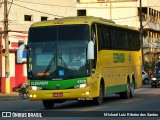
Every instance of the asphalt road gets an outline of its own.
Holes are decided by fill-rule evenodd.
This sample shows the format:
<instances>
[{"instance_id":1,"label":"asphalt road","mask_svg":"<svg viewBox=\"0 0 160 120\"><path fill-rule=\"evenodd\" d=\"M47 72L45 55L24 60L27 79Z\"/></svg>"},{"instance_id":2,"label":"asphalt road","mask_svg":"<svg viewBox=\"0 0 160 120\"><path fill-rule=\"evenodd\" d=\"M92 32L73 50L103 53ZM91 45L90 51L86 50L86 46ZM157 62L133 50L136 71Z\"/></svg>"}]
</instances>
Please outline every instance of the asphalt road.
<instances>
[{"instance_id":1,"label":"asphalt road","mask_svg":"<svg viewBox=\"0 0 160 120\"><path fill-rule=\"evenodd\" d=\"M27 99L23 99L8 101L0 101L0 111L3 112L7 111L8 112L12 112L12 113L16 111L20 112L24 112L24 116L29 113L34 113L38 115L36 116L42 116L42 118L23 118L23 119L46 120L50 119L52 120L53 118L57 120L65 119L65 120L69 119L70 120L75 119L73 120L81 119L88 120L90 119L95 120L102 119L125 120L123 119L130 120L160 120L160 87L156 88L151 88L150 85L144 85L139 89L135 90L135 96L134 98L126 99L122 99L117 95L111 95L107 96L104 98L104 102L103 104L99 106L95 106L91 104L85 103L81 103L75 100L73 101L68 101L64 103L56 103L54 109L44 109L44 108L41 101L30 101ZM16 117L17 114L13 114L16 119L22 119L21 117ZM0 118L0 119L4 119L5 118ZM12 118L7 118L10 119Z\"/></svg>"}]
</instances>

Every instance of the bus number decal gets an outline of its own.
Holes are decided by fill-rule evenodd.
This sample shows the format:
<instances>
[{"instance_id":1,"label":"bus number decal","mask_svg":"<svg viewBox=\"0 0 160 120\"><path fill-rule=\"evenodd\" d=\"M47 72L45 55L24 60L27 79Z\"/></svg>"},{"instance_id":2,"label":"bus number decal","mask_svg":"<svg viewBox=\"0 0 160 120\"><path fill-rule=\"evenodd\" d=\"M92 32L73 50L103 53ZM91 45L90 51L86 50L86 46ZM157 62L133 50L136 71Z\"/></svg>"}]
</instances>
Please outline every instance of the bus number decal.
<instances>
[{"instance_id":1,"label":"bus number decal","mask_svg":"<svg viewBox=\"0 0 160 120\"><path fill-rule=\"evenodd\" d=\"M86 83L86 80L79 80L76 82L81 84L82 83Z\"/></svg>"},{"instance_id":2,"label":"bus number decal","mask_svg":"<svg viewBox=\"0 0 160 120\"><path fill-rule=\"evenodd\" d=\"M116 63L124 63L125 61L125 54L123 53L113 53L113 62Z\"/></svg>"}]
</instances>

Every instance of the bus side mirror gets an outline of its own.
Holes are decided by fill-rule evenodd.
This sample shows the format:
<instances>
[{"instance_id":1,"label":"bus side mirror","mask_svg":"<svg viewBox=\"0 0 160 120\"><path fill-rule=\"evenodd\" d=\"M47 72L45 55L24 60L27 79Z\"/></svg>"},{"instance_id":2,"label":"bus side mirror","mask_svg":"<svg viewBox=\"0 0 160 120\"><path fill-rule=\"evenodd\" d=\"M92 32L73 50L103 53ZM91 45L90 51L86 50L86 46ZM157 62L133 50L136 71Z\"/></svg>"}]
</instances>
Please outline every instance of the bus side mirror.
<instances>
[{"instance_id":1,"label":"bus side mirror","mask_svg":"<svg viewBox=\"0 0 160 120\"><path fill-rule=\"evenodd\" d=\"M21 45L20 45L17 51L17 63L22 63L23 54L24 48L25 50L25 45L23 44Z\"/></svg>"},{"instance_id":2,"label":"bus side mirror","mask_svg":"<svg viewBox=\"0 0 160 120\"><path fill-rule=\"evenodd\" d=\"M87 59L89 60L93 60L94 58L94 45L93 41L91 41L88 43L87 54Z\"/></svg>"}]
</instances>

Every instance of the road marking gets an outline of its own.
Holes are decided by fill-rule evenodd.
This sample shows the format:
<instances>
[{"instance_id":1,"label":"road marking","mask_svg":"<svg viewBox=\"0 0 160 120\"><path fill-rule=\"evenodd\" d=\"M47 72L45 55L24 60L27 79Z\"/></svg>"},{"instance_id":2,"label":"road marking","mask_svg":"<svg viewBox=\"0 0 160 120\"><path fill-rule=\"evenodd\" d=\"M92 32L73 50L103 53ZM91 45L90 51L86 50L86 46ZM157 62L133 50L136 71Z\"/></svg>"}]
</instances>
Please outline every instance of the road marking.
<instances>
[{"instance_id":1,"label":"road marking","mask_svg":"<svg viewBox=\"0 0 160 120\"><path fill-rule=\"evenodd\" d=\"M125 101L119 102L122 103L130 103L140 101L144 99L140 98L136 98L134 99L129 99Z\"/></svg>"}]
</instances>

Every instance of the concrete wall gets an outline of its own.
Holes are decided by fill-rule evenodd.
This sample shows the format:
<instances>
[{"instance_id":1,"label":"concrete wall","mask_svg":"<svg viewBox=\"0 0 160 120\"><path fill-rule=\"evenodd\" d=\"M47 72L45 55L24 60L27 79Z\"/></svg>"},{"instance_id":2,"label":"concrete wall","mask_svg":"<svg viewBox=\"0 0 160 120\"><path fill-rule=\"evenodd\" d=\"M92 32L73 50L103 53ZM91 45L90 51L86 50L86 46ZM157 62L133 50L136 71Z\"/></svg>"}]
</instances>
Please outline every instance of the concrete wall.
<instances>
[{"instance_id":1,"label":"concrete wall","mask_svg":"<svg viewBox=\"0 0 160 120\"><path fill-rule=\"evenodd\" d=\"M95 16L113 20L117 23L119 24L131 26L135 27L139 27L138 9L138 8L140 5L139 0L138 1L134 0L129 2L114 2L114 0L110 2L111 1L99 3L97 2L96 4L94 0L80 0L80 3L77 4L77 10L86 9L86 14L89 16ZM158 11L160 11L160 6L159 8L160 2L160 0L142 0L142 7L148 7Z\"/></svg>"},{"instance_id":2,"label":"concrete wall","mask_svg":"<svg viewBox=\"0 0 160 120\"><path fill-rule=\"evenodd\" d=\"M115 2L111 3L108 2L104 3L94 3L88 4L90 3L84 4L77 4L77 8L78 10L85 9L86 9L86 14L89 16L93 16L100 17L108 19L112 19L114 21L119 24L133 26L137 26L137 16L138 18L137 13L137 2Z\"/></svg>"},{"instance_id":3,"label":"concrete wall","mask_svg":"<svg viewBox=\"0 0 160 120\"><path fill-rule=\"evenodd\" d=\"M9 28L13 30L17 30L27 31L29 26L34 22L40 21L42 16L48 17L48 19L52 19L57 18L69 16L75 16L76 14L76 0L28 0L26 1L14 0L12 6L11 3L12 0L7 0L11 2L8 4L8 8L9 8L11 4L11 8L9 14ZM24 15L32 15L32 21L24 21ZM3 3L1 7L0 5L0 21L3 20L4 16L3 18ZM2 22L0 25L3 25Z\"/></svg>"}]
</instances>

